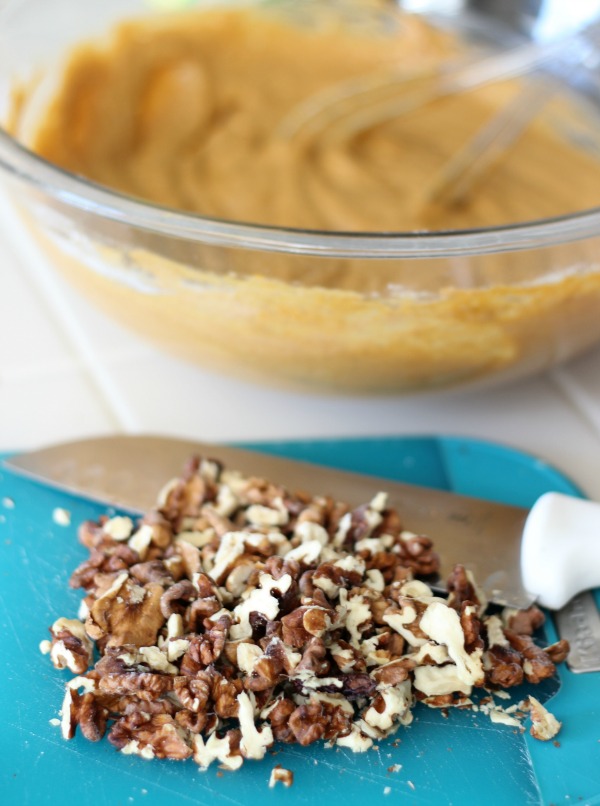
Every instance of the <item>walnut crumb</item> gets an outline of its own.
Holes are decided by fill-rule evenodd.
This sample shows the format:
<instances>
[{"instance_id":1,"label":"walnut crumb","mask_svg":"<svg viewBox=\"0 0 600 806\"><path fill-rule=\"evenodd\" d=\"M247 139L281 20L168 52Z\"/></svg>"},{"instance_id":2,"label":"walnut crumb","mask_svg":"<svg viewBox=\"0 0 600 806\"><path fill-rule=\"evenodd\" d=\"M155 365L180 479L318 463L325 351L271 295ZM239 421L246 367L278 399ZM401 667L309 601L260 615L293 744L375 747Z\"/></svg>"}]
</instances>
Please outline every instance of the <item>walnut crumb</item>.
<instances>
[{"instance_id":1,"label":"walnut crumb","mask_svg":"<svg viewBox=\"0 0 600 806\"><path fill-rule=\"evenodd\" d=\"M52 517L53 521L58 525L66 527L70 525L71 521L71 513L67 510L63 508L58 507L53 510Z\"/></svg>"},{"instance_id":2,"label":"walnut crumb","mask_svg":"<svg viewBox=\"0 0 600 806\"><path fill-rule=\"evenodd\" d=\"M278 782L282 783L285 787L290 787L293 783L294 775L292 771L284 768L277 764L271 771L269 782L269 787L273 789Z\"/></svg>"},{"instance_id":3,"label":"walnut crumb","mask_svg":"<svg viewBox=\"0 0 600 806\"><path fill-rule=\"evenodd\" d=\"M529 697L530 707L530 715L532 723L530 730L531 735L540 740L547 741L554 738L558 733L562 725L536 698L530 695Z\"/></svg>"}]
</instances>

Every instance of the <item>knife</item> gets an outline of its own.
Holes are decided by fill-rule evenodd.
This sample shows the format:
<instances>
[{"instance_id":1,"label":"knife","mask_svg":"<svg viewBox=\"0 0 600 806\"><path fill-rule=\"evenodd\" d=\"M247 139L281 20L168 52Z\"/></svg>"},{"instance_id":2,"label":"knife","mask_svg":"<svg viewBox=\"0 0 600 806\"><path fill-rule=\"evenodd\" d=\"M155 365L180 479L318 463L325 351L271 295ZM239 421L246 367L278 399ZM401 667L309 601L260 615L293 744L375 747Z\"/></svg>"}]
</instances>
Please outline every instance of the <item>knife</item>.
<instances>
[{"instance_id":1,"label":"knife","mask_svg":"<svg viewBox=\"0 0 600 806\"><path fill-rule=\"evenodd\" d=\"M143 513L154 506L157 494L167 481L180 474L184 465L193 454L218 459L229 468L250 475L265 477L293 491L303 490L314 495L327 495L355 506L369 502L380 490L389 493L389 506L398 510L406 530L430 536L440 557L440 578L444 581L458 562L471 570L491 602L514 607L526 607L535 602L551 609L561 608L578 593L600 585L600 505L558 493L543 494L531 510L339 470L222 445L191 442L151 435L102 437L60 444L3 460L8 469L44 483L130 512Z\"/></svg>"}]
</instances>

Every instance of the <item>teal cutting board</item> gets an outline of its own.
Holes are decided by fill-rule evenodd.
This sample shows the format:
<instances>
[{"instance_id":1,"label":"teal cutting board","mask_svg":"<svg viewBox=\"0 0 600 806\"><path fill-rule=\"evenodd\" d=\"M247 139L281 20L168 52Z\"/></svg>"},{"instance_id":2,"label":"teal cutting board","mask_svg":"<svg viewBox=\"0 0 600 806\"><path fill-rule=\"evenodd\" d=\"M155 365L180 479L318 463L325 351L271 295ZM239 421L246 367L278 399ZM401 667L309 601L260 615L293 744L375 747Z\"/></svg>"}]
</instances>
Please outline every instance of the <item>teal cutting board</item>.
<instances>
[{"instance_id":1,"label":"teal cutting board","mask_svg":"<svg viewBox=\"0 0 600 806\"><path fill-rule=\"evenodd\" d=\"M503 806L518 804L600 804L600 674L574 675L563 666L559 678L545 685L539 695L564 724L559 745L538 742L510 727L494 725L483 715L453 710L446 719L440 712L419 706L413 723L368 753L356 755L346 749L278 747L261 762L249 762L232 775L213 768L202 774L192 762L147 761L117 753L106 740L93 745L80 737L65 743L50 722L60 707L64 682L71 674L55 670L37 647L56 617L76 615L81 593L67 588L70 572L88 554L76 541L76 525L86 518L97 518L105 509L87 500L68 496L0 470L0 656L2 723L0 730L0 805L75 803L79 806L206 804L212 806L256 806L270 803L363 806L366 802ZM248 446L259 450L526 506L547 490L581 494L564 476L539 460L500 446L461 439L428 437L272 443ZM296 777L292 788L268 788L269 774L275 763L291 769ZM56 525L52 512L59 506L71 512L71 526ZM551 618L546 628L548 642L555 639Z\"/></svg>"}]
</instances>

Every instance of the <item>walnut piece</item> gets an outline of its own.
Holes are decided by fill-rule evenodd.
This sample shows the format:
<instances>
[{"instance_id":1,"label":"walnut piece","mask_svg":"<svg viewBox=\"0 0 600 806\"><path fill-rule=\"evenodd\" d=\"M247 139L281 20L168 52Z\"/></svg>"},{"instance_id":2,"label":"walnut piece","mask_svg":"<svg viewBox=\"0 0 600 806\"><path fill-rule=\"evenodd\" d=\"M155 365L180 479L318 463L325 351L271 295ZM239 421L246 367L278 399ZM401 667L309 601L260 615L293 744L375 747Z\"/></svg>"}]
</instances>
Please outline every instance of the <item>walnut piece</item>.
<instances>
[{"instance_id":1,"label":"walnut piece","mask_svg":"<svg viewBox=\"0 0 600 806\"><path fill-rule=\"evenodd\" d=\"M561 724L536 698L529 695L530 713L532 724L530 730L531 735L540 740L547 741L555 737L560 730Z\"/></svg>"},{"instance_id":2,"label":"walnut piece","mask_svg":"<svg viewBox=\"0 0 600 806\"><path fill-rule=\"evenodd\" d=\"M269 780L269 787L272 788L279 782L283 784L287 788L293 785L294 775L292 771L284 768L280 765L276 765L272 770Z\"/></svg>"},{"instance_id":3,"label":"walnut piece","mask_svg":"<svg viewBox=\"0 0 600 806\"><path fill-rule=\"evenodd\" d=\"M121 574L110 589L92 604L88 621L88 634L97 640L106 636L108 639L107 646L121 646L125 644L132 644L136 646L149 646L156 643L158 630L163 626L166 620L160 609L160 601L163 594L163 587L153 582L141 587L123 574Z\"/></svg>"},{"instance_id":4,"label":"walnut piece","mask_svg":"<svg viewBox=\"0 0 600 806\"><path fill-rule=\"evenodd\" d=\"M86 634L84 624L76 619L58 618L50 629L52 637L49 649L50 658L57 669L67 668L75 674L82 674L87 671L93 657L93 647L92 643Z\"/></svg>"}]
</instances>

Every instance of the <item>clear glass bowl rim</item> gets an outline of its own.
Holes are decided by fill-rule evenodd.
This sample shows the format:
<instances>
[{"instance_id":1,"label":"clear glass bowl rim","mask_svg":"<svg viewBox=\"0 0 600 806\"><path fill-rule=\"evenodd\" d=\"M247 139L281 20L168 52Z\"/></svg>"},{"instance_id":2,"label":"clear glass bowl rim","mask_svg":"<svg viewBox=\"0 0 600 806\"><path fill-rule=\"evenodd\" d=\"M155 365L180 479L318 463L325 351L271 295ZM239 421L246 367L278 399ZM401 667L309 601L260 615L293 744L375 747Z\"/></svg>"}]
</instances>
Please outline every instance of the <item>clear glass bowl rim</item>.
<instances>
[{"instance_id":1,"label":"clear glass bowl rim","mask_svg":"<svg viewBox=\"0 0 600 806\"><path fill-rule=\"evenodd\" d=\"M124 195L59 168L27 149L0 126L0 168L18 180L66 205L87 213L156 234L215 246L346 259L440 259L464 256L541 249L600 236L600 206L558 217L480 229L430 232L343 232L304 230L222 220L174 210Z\"/></svg>"}]
</instances>

